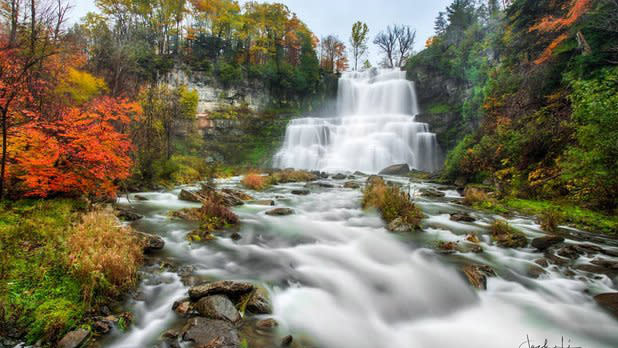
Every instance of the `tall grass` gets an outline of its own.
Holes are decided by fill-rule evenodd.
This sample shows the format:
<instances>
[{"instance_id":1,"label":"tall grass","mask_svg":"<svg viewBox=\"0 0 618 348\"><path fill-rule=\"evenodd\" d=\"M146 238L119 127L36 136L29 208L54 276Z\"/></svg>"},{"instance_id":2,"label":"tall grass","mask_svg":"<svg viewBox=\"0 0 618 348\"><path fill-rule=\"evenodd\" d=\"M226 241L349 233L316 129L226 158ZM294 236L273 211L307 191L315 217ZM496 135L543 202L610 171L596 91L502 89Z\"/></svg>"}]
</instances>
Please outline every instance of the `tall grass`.
<instances>
[{"instance_id":1,"label":"tall grass","mask_svg":"<svg viewBox=\"0 0 618 348\"><path fill-rule=\"evenodd\" d=\"M382 180L377 180L373 179L365 189L363 195L362 205L365 209L371 207L377 208L381 215L386 222L390 223L396 219L401 218L402 222L414 226L418 227L423 217L423 213L415 205L411 200L409 194L403 191L398 186L388 185Z\"/></svg>"},{"instance_id":2,"label":"tall grass","mask_svg":"<svg viewBox=\"0 0 618 348\"><path fill-rule=\"evenodd\" d=\"M246 188L257 191L261 191L265 189L269 186L269 182L268 178L260 174L256 173L250 173L246 174L240 183Z\"/></svg>"},{"instance_id":3,"label":"tall grass","mask_svg":"<svg viewBox=\"0 0 618 348\"><path fill-rule=\"evenodd\" d=\"M142 260L142 245L130 228L121 226L114 215L110 212L98 210L83 215L82 222L75 226L68 240L68 257L71 270L83 283L82 288L84 298L89 304L96 295L116 296L134 286L137 280L137 272Z\"/></svg>"}]
</instances>

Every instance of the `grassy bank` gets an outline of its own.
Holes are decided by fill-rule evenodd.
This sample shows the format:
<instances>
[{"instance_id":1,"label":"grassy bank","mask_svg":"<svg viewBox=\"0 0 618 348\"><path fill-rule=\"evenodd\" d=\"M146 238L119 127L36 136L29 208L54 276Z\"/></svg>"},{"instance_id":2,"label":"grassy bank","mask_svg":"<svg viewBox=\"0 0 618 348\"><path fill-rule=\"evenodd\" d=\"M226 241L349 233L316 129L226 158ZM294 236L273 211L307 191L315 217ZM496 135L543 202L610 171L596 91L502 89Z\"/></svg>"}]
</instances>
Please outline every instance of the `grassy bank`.
<instances>
[{"instance_id":1,"label":"grassy bank","mask_svg":"<svg viewBox=\"0 0 618 348\"><path fill-rule=\"evenodd\" d=\"M53 343L70 330L86 324L88 318L98 307L109 303L135 284L137 267L141 261L141 247L129 229L119 227L112 211L88 211L86 202L67 199L25 200L0 203L0 335L16 336L30 343L40 341Z\"/></svg>"}]
</instances>

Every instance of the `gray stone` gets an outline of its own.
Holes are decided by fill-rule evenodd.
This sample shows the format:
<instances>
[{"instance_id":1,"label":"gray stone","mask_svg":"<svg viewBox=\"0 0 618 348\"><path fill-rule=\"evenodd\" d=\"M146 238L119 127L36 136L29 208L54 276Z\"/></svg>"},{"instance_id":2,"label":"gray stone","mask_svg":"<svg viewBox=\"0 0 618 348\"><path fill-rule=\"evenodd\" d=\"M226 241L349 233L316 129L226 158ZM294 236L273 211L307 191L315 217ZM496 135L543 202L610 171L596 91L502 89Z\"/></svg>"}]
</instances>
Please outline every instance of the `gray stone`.
<instances>
[{"instance_id":1,"label":"gray stone","mask_svg":"<svg viewBox=\"0 0 618 348\"><path fill-rule=\"evenodd\" d=\"M410 168L408 164L396 164L383 169L379 173L379 175L385 175L402 176L406 175L410 172Z\"/></svg>"},{"instance_id":2,"label":"gray stone","mask_svg":"<svg viewBox=\"0 0 618 348\"><path fill-rule=\"evenodd\" d=\"M340 173L335 175L331 178L333 179L336 180L344 180L348 177L345 175Z\"/></svg>"},{"instance_id":3,"label":"gray stone","mask_svg":"<svg viewBox=\"0 0 618 348\"><path fill-rule=\"evenodd\" d=\"M252 283L225 280L223 281L218 281L201 285L195 286L189 289L188 293L191 300L196 301L204 297L214 295L224 295L233 300L241 296L251 292L256 288Z\"/></svg>"},{"instance_id":4,"label":"gray stone","mask_svg":"<svg viewBox=\"0 0 618 348\"><path fill-rule=\"evenodd\" d=\"M292 190L291 193L295 195L309 195L310 193L310 191L308 190Z\"/></svg>"},{"instance_id":5,"label":"gray stone","mask_svg":"<svg viewBox=\"0 0 618 348\"><path fill-rule=\"evenodd\" d=\"M608 293L604 294L598 295L594 297L597 304L609 312L617 318L618 318L618 293Z\"/></svg>"},{"instance_id":6,"label":"gray stone","mask_svg":"<svg viewBox=\"0 0 618 348\"><path fill-rule=\"evenodd\" d=\"M270 210L266 212L267 215L274 216L285 216L294 214L294 210L289 208L275 208L277 209Z\"/></svg>"},{"instance_id":7,"label":"gray stone","mask_svg":"<svg viewBox=\"0 0 618 348\"><path fill-rule=\"evenodd\" d=\"M403 221L403 219L401 218L397 218L387 225L387 229L388 231L396 233L403 233L415 231L416 227Z\"/></svg>"},{"instance_id":8,"label":"gray stone","mask_svg":"<svg viewBox=\"0 0 618 348\"><path fill-rule=\"evenodd\" d=\"M184 190L181 190L178 196L179 201L180 200L192 202L196 202L198 203L202 201L202 197L201 197L196 193L188 191L183 189Z\"/></svg>"},{"instance_id":9,"label":"gray stone","mask_svg":"<svg viewBox=\"0 0 618 348\"><path fill-rule=\"evenodd\" d=\"M565 239L563 237L550 235L551 236L545 236L533 239L531 243L531 245L541 251L544 251L551 247L551 246L564 242Z\"/></svg>"},{"instance_id":10,"label":"gray stone","mask_svg":"<svg viewBox=\"0 0 618 348\"><path fill-rule=\"evenodd\" d=\"M269 296L268 292L264 289L260 287L257 287L255 292L247 304L247 310L254 314L272 314L272 305Z\"/></svg>"},{"instance_id":11,"label":"gray stone","mask_svg":"<svg viewBox=\"0 0 618 348\"><path fill-rule=\"evenodd\" d=\"M229 321L207 319L205 318L197 317L189 319L183 328L182 340L192 342L198 347L219 348L236 348L240 347L240 339L237 331Z\"/></svg>"},{"instance_id":12,"label":"gray stone","mask_svg":"<svg viewBox=\"0 0 618 348\"><path fill-rule=\"evenodd\" d=\"M125 221L129 221L130 222L139 220L143 218L142 216L127 208L121 207L116 207L115 215L120 219Z\"/></svg>"},{"instance_id":13,"label":"gray stone","mask_svg":"<svg viewBox=\"0 0 618 348\"><path fill-rule=\"evenodd\" d=\"M356 182L350 181L351 182L347 182L344 184L344 188L353 189L358 189L362 186L360 184Z\"/></svg>"},{"instance_id":14,"label":"gray stone","mask_svg":"<svg viewBox=\"0 0 618 348\"><path fill-rule=\"evenodd\" d=\"M475 220L474 218L467 213L453 213L455 214L450 214L450 219L451 221L462 222L474 222Z\"/></svg>"},{"instance_id":15,"label":"gray stone","mask_svg":"<svg viewBox=\"0 0 618 348\"><path fill-rule=\"evenodd\" d=\"M57 347L60 348L75 348L79 347L86 341L90 334L89 330L81 329L77 329L79 330L72 331L68 333L58 342Z\"/></svg>"},{"instance_id":16,"label":"gray stone","mask_svg":"<svg viewBox=\"0 0 618 348\"><path fill-rule=\"evenodd\" d=\"M143 244L143 249L146 253L154 251L163 249L165 244L164 240L161 237L153 235L140 232L135 232Z\"/></svg>"},{"instance_id":17,"label":"gray stone","mask_svg":"<svg viewBox=\"0 0 618 348\"><path fill-rule=\"evenodd\" d=\"M201 298L193 307L199 312L201 316L212 319L221 320L226 320L235 323L241 319L240 313L236 309L233 303L225 296L219 295L210 296Z\"/></svg>"}]
</instances>

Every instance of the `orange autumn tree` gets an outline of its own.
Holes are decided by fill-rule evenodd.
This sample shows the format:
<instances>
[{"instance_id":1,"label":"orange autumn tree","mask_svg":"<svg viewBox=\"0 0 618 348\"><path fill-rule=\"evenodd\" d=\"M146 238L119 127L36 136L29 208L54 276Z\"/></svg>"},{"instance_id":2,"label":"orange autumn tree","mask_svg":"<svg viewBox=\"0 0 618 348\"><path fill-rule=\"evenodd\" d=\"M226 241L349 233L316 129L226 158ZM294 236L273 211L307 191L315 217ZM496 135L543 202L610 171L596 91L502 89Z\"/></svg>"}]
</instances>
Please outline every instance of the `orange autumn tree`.
<instances>
[{"instance_id":1,"label":"orange autumn tree","mask_svg":"<svg viewBox=\"0 0 618 348\"><path fill-rule=\"evenodd\" d=\"M549 16L543 18L529 29L530 32L537 31L547 33L554 33L558 35L545 49L541 56L535 60L535 64L543 64L551 58L555 49L562 43L570 37L569 29L581 19L589 10L594 0L567 0L562 7L563 12L565 12L564 16L559 17Z\"/></svg>"},{"instance_id":2,"label":"orange autumn tree","mask_svg":"<svg viewBox=\"0 0 618 348\"><path fill-rule=\"evenodd\" d=\"M21 129L15 140L16 145L12 151L16 158L14 172L27 196L45 197L51 194L67 194L72 195L87 194L99 197L114 197L117 189L117 182L129 177L132 164L129 154L132 146L127 134L117 130L129 124L131 115L141 112L138 104L110 97L99 97L81 106L72 106L65 109L57 120L32 122Z\"/></svg>"}]
</instances>

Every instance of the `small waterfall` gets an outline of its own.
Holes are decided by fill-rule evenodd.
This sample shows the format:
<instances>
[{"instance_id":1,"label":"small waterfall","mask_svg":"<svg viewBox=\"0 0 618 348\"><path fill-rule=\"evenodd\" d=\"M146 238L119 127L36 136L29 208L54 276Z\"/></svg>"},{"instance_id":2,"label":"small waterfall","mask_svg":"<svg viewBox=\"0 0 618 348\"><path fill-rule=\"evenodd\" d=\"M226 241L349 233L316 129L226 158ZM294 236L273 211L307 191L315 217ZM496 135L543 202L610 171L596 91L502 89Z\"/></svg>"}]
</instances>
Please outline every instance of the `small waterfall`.
<instances>
[{"instance_id":1,"label":"small waterfall","mask_svg":"<svg viewBox=\"0 0 618 348\"><path fill-rule=\"evenodd\" d=\"M291 168L322 171L357 170L369 173L376 173L389 165L406 163L415 169L430 172L438 170L442 166L441 153L435 134L431 133L427 124L416 122L415 117L419 112L414 83L406 80L405 71L372 69L365 72L345 72L339 81L337 105L338 115L330 118L302 118L291 121L287 128L283 147L275 156L273 165L277 168Z\"/></svg>"}]
</instances>

